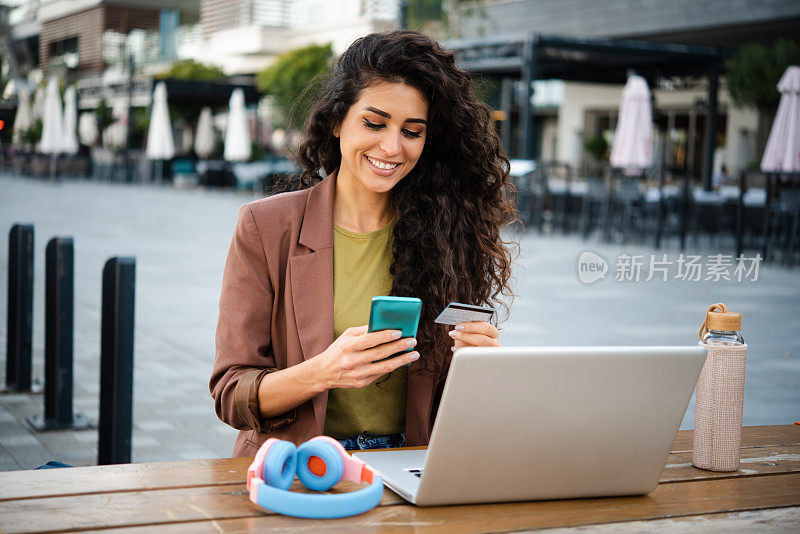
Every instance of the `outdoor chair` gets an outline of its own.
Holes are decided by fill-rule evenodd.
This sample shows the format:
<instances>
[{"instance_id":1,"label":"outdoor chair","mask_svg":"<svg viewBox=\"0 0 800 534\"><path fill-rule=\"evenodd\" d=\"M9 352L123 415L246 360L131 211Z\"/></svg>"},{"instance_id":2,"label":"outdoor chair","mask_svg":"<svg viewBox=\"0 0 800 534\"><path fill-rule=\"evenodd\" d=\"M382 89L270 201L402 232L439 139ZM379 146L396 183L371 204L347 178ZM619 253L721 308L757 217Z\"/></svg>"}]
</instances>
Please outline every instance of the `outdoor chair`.
<instances>
[{"instance_id":1,"label":"outdoor chair","mask_svg":"<svg viewBox=\"0 0 800 534\"><path fill-rule=\"evenodd\" d=\"M744 249L762 248L766 192L764 188L753 187L747 189L742 198L741 248Z\"/></svg>"},{"instance_id":2,"label":"outdoor chair","mask_svg":"<svg viewBox=\"0 0 800 534\"><path fill-rule=\"evenodd\" d=\"M583 229L581 225L582 219L583 207L588 190L588 185L586 181L582 180L580 181L570 181L567 189L566 206L566 216L564 228L567 232L579 232Z\"/></svg>"},{"instance_id":3,"label":"outdoor chair","mask_svg":"<svg viewBox=\"0 0 800 534\"><path fill-rule=\"evenodd\" d=\"M634 234L640 242L643 238L642 227L642 210L643 196L641 191L638 177L625 176L617 179L615 188L610 197L609 210L609 215L605 234L608 240L626 243Z\"/></svg>"},{"instance_id":4,"label":"outdoor chair","mask_svg":"<svg viewBox=\"0 0 800 534\"><path fill-rule=\"evenodd\" d=\"M514 187L516 192L516 208L519 214L520 219L525 226L529 225L534 212L533 191L532 185L534 172L517 175L509 174L509 179Z\"/></svg>"},{"instance_id":5,"label":"outdoor chair","mask_svg":"<svg viewBox=\"0 0 800 534\"><path fill-rule=\"evenodd\" d=\"M682 196L681 187L673 183L666 183L662 185L649 187L642 196L639 219L639 231L642 242L651 242L656 248L660 248L663 239L672 236L680 236L683 213Z\"/></svg>"},{"instance_id":6,"label":"outdoor chair","mask_svg":"<svg viewBox=\"0 0 800 534\"><path fill-rule=\"evenodd\" d=\"M608 210L608 199L609 193L604 180L600 178L587 179L586 186L586 191L583 197L583 201L581 205L580 222L581 233L584 240L588 239L592 232L597 228L602 229L605 222L609 215Z\"/></svg>"},{"instance_id":7,"label":"outdoor chair","mask_svg":"<svg viewBox=\"0 0 800 534\"><path fill-rule=\"evenodd\" d=\"M694 187L692 192L690 210L691 208L691 228L693 243L697 244L701 235L705 235L709 245L718 243L721 233L727 230L734 231L736 225L724 220L724 199L721 194L713 191L706 191L701 187Z\"/></svg>"},{"instance_id":8,"label":"outdoor chair","mask_svg":"<svg viewBox=\"0 0 800 534\"><path fill-rule=\"evenodd\" d=\"M545 213L548 205L549 195L546 176L543 168L538 168L527 174L519 182L523 192L523 198L518 198L517 204L520 211L520 216L526 227L534 227L541 234L544 230L545 222L549 221L550 213Z\"/></svg>"},{"instance_id":9,"label":"outdoor chair","mask_svg":"<svg viewBox=\"0 0 800 534\"><path fill-rule=\"evenodd\" d=\"M44 178L50 176L50 156L39 154L34 154L31 159L30 166L31 164L31 174L36 177Z\"/></svg>"},{"instance_id":10,"label":"outdoor chair","mask_svg":"<svg viewBox=\"0 0 800 534\"><path fill-rule=\"evenodd\" d=\"M798 211L800 211L800 184L784 184L779 192L778 199L772 202L765 218L767 225L764 260L775 258L788 265L793 264L794 251L798 249L796 244L798 231Z\"/></svg>"},{"instance_id":11,"label":"outdoor chair","mask_svg":"<svg viewBox=\"0 0 800 534\"><path fill-rule=\"evenodd\" d=\"M537 173L537 177L540 181L539 188L543 210L541 213L542 219L539 224L542 228L547 227L548 231L553 231L557 228L566 233L570 226L570 189L572 178L572 170L569 165L556 162L545 162L541 164L542 173Z\"/></svg>"},{"instance_id":12,"label":"outdoor chair","mask_svg":"<svg viewBox=\"0 0 800 534\"><path fill-rule=\"evenodd\" d=\"M15 173L23 175L27 175L31 173L31 169L30 164L31 156L26 153L19 153L12 156L10 164L12 169Z\"/></svg>"}]
</instances>

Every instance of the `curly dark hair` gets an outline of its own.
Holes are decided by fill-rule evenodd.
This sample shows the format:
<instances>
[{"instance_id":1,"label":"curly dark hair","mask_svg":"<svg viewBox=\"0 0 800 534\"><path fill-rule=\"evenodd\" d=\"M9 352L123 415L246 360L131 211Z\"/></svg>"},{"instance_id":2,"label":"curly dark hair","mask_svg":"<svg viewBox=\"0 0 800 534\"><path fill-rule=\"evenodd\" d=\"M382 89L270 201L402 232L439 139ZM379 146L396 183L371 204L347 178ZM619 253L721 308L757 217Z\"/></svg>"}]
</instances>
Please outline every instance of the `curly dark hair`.
<instances>
[{"instance_id":1,"label":"curly dark hair","mask_svg":"<svg viewBox=\"0 0 800 534\"><path fill-rule=\"evenodd\" d=\"M394 231L390 272L393 276L392 295L418 297L424 302L418 335L418 348L427 371L440 376L449 363L451 342L446 327L434 323L434 318L450 301L499 307L508 313L508 305L500 297L513 296L510 287L512 252L512 242L503 240L501 230L504 225L519 221L514 205L516 193L508 178L509 164L491 120L489 108L477 98L469 74L456 67L454 55L426 36L413 31L399 30L386 33L373 33L358 39L344 52L333 68L323 93L311 110L298 156L303 172L281 189L302 189L312 186L339 167L341 159L339 139L333 135L334 128L341 124L364 88L383 82L401 82L418 89L428 102L428 131L423 151L416 165L392 190L392 205L397 222Z\"/></svg>"}]
</instances>

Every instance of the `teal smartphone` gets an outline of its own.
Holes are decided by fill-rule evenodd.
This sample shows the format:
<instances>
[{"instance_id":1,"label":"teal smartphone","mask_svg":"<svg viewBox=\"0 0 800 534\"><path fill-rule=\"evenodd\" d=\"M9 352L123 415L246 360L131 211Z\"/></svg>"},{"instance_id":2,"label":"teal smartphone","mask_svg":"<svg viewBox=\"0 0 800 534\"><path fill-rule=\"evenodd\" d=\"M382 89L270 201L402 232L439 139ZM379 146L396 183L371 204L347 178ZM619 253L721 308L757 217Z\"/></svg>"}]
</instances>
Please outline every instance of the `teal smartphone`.
<instances>
[{"instance_id":1,"label":"teal smartphone","mask_svg":"<svg viewBox=\"0 0 800 534\"><path fill-rule=\"evenodd\" d=\"M403 338L416 336L421 313L422 301L418 298L387 296L376 296L371 299L371 304L368 331L372 332L384 330L400 330ZM412 351L413 347L397 353Z\"/></svg>"}]
</instances>

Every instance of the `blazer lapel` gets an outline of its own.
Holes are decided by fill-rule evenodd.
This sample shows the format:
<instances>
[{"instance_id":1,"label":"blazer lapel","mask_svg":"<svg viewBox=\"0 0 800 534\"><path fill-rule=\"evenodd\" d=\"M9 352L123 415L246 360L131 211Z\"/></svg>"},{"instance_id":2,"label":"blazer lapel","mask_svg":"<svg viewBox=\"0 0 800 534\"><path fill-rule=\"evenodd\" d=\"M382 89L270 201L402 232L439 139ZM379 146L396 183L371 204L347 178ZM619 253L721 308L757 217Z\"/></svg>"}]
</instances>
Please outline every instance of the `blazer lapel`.
<instances>
[{"instance_id":1,"label":"blazer lapel","mask_svg":"<svg viewBox=\"0 0 800 534\"><path fill-rule=\"evenodd\" d=\"M332 174L310 190L299 237L299 244L307 248L308 252L293 256L289 260L292 301L303 358L307 360L323 352L333 341L333 201L335 190L335 174ZM327 399L327 394L322 394L313 399L314 410L318 423L324 421Z\"/></svg>"}]
</instances>

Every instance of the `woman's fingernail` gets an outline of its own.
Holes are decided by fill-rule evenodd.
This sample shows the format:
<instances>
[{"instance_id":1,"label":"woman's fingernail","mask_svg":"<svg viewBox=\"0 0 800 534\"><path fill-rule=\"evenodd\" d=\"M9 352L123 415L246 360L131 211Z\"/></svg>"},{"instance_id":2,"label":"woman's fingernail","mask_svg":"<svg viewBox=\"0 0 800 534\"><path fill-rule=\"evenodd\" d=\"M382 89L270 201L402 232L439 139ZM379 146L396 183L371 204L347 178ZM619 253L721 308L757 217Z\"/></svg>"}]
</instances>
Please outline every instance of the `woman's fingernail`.
<instances>
[{"instance_id":1,"label":"woman's fingernail","mask_svg":"<svg viewBox=\"0 0 800 534\"><path fill-rule=\"evenodd\" d=\"M406 346L411 347L415 346L417 343L416 339L410 339L406 342Z\"/></svg>"},{"instance_id":2,"label":"woman's fingernail","mask_svg":"<svg viewBox=\"0 0 800 534\"><path fill-rule=\"evenodd\" d=\"M463 331L464 330L464 326L460 324L455 326L455 330L459 331Z\"/></svg>"},{"instance_id":3,"label":"woman's fingernail","mask_svg":"<svg viewBox=\"0 0 800 534\"><path fill-rule=\"evenodd\" d=\"M396 330L392 332L392 337L396 339L401 337L402 333L401 331L397 330Z\"/></svg>"},{"instance_id":4,"label":"woman's fingernail","mask_svg":"<svg viewBox=\"0 0 800 534\"><path fill-rule=\"evenodd\" d=\"M448 334L451 336L449 337L455 338L457 336L457 332L455 331L450 331Z\"/></svg>"},{"instance_id":5,"label":"woman's fingernail","mask_svg":"<svg viewBox=\"0 0 800 534\"><path fill-rule=\"evenodd\" d=\"M418 352L414 351L409 354L411 360L417 360L419 357L420 356Z\"/></svg>"}]
</instances>

